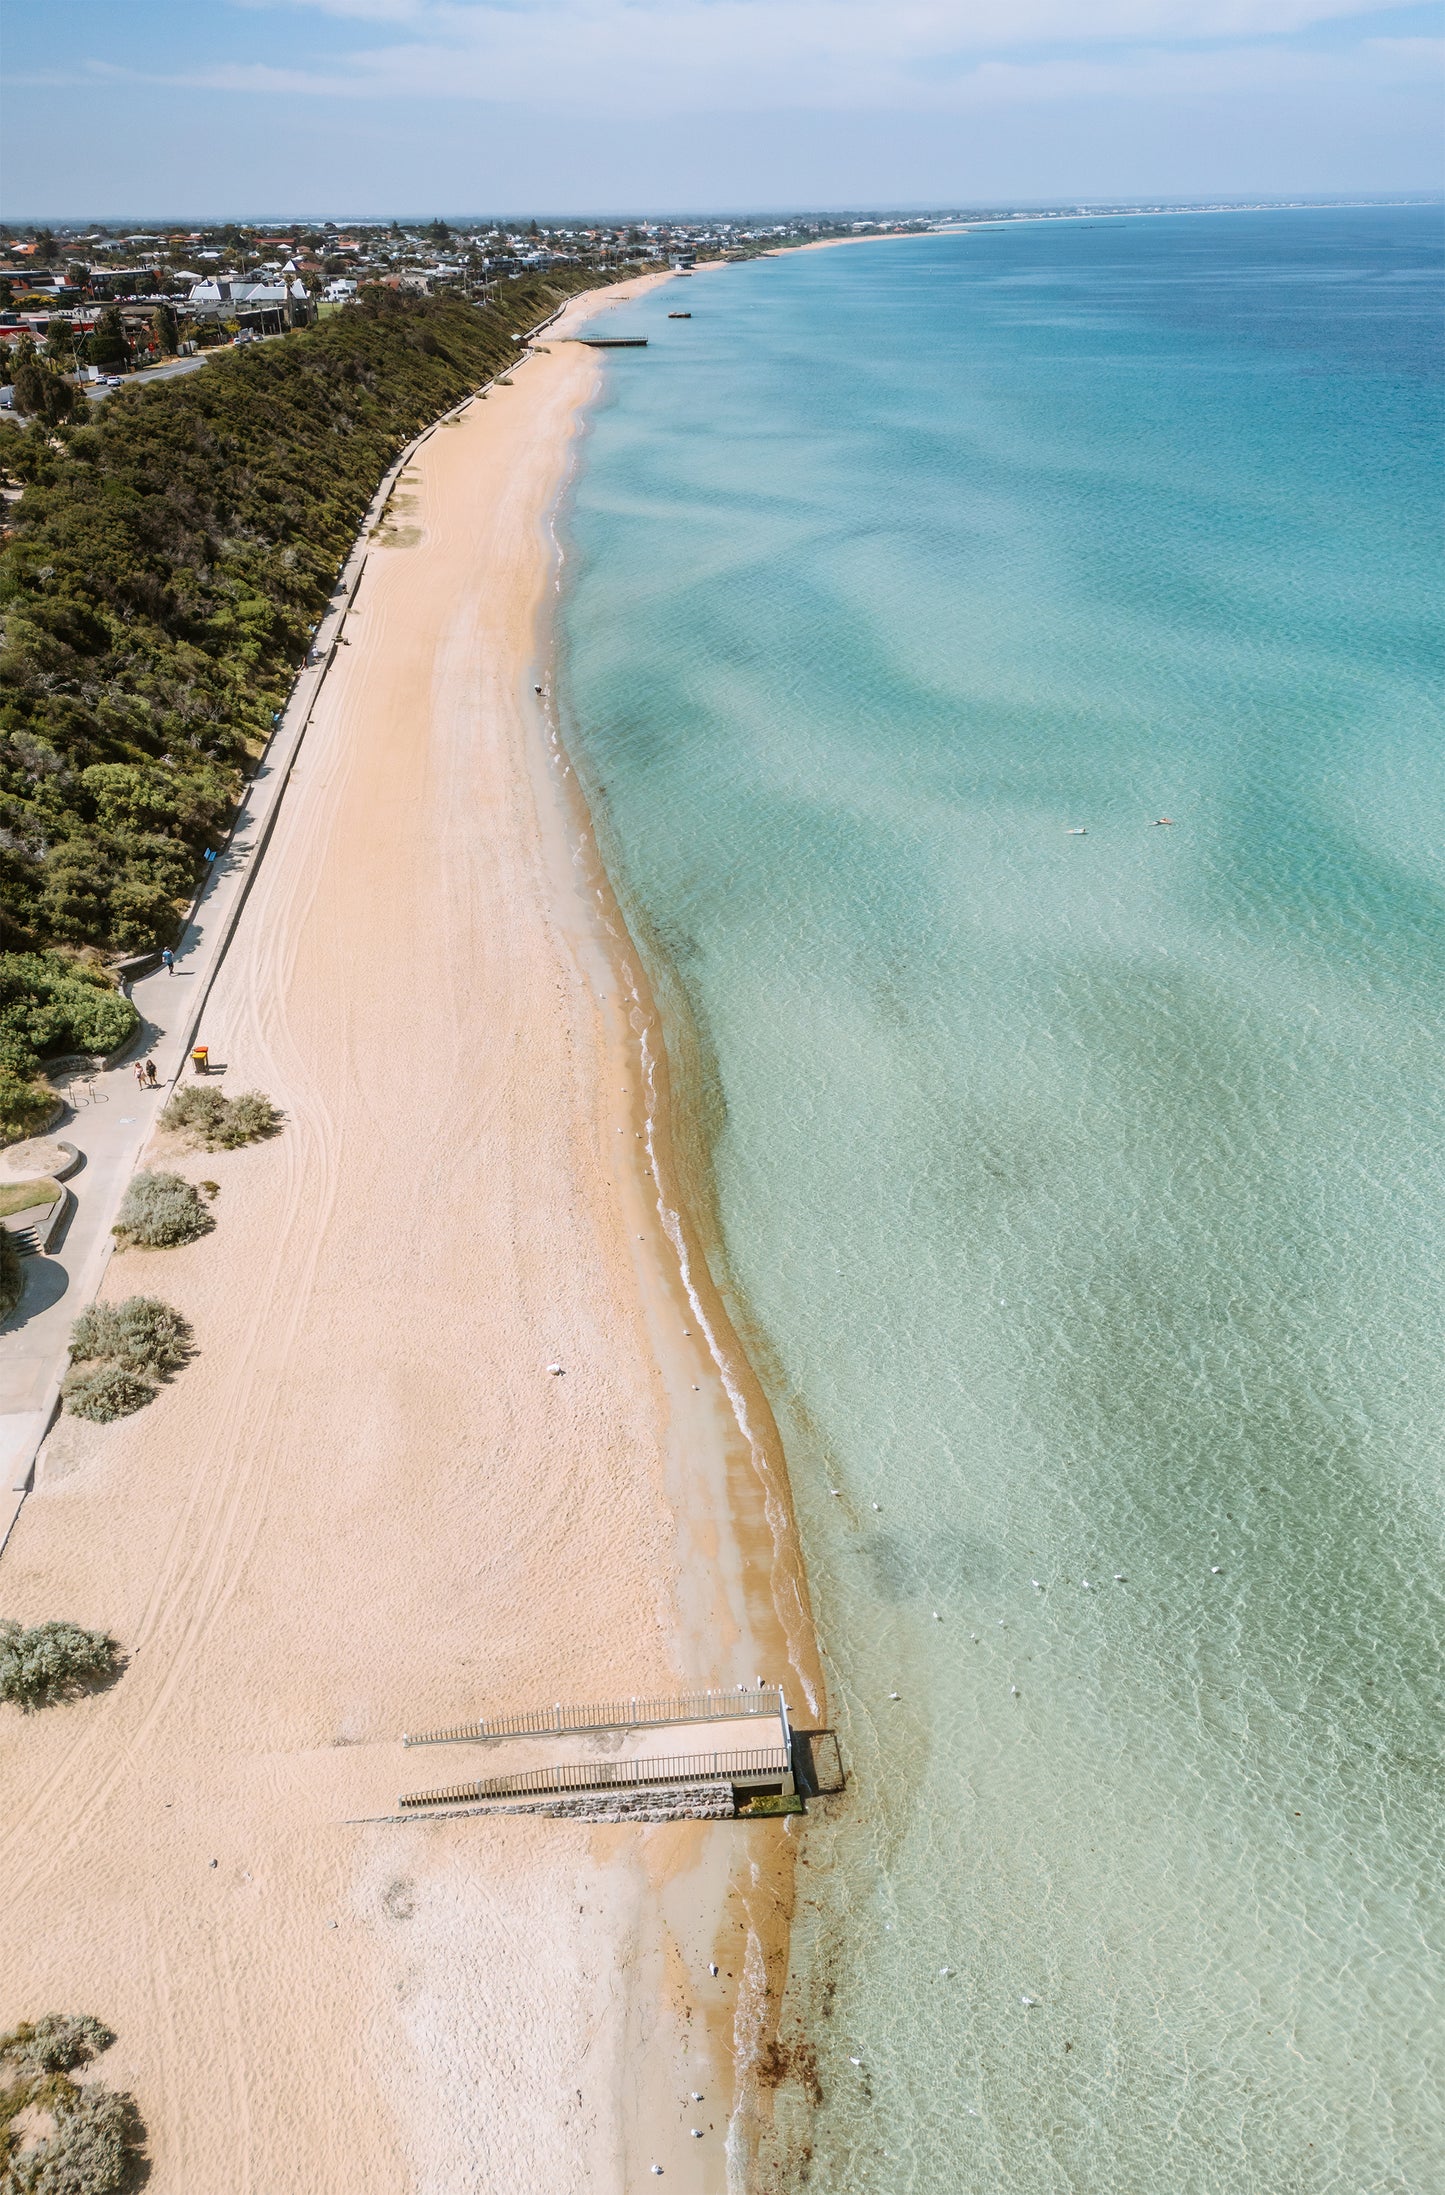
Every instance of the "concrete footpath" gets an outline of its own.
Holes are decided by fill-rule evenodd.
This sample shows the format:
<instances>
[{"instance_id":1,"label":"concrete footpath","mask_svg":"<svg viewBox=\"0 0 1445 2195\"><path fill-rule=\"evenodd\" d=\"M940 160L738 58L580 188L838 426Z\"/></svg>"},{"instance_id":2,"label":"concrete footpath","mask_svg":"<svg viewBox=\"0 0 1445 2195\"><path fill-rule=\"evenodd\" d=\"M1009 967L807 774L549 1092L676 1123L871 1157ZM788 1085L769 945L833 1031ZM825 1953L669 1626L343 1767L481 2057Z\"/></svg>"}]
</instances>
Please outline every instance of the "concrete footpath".
<instances>
[{"instance_id":1,"label":"concrete footpath","mask_svg":"<svg viewBox=\"0 0 1445 2195\"><path fill-rule=\"evenodd\" d=\"M68 1110L53 1130L80 1151L83 1163L65 1182L74 1200L50 1253L26 1258L23 1292L14 1312L0 1326L0 1553L33 1481L36 1457L57 1410L72 1321L97 1293L114 1245L111 1231L122 1195L170 1088L185 1070L208 995L268 839L316 701L364 571L370 536L404 467L442 420L429 425L398 457L376 493L274 733L249 786L228 840L213 863L176 948L174 973L161 969L130 986L142 1025L118 1064L58 1079ZM142 1091L136 1082L135 1061L155 1059L159 1087ZM471 395L442 418L454 418L473 401Z\"/></svg>"}]
</instances>

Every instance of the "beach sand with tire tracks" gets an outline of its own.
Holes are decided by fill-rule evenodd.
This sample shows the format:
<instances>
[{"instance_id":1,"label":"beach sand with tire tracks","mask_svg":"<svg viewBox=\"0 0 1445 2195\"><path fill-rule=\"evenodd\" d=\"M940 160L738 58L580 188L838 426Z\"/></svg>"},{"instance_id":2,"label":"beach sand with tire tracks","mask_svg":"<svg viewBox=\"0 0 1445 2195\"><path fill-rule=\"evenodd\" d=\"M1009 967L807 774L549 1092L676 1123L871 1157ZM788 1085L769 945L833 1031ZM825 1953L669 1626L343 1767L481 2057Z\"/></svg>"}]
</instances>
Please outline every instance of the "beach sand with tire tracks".
<instances>
[{"instance_id":1,"label":"beach sand with tire tracks","mask_svg":"<svg viewBox=\"0 0 1445 2195\"><path fill-rule=\"evenodd\" d=\"M215 1232L185 1249L117 1256L104 1293L157 1293L192 1320L199 1355L145 1411L109 1427L60 1421L0 1565L0 1610L32 1622L58 1615L115 1633L131 1660L111 1691L31 1718L0 1711L0 2025L51 2010L97 2013L120 2037L100 2070L136 2094L150 2134L152 2195L629 2190L659 2161L672 2188L722 2190L753 2104L734 2072L764 2033L785 1957L793 1843L787 1823L599 1827L518 1817L357 1825L354 1793L385 1781L399 1733L495 1709L772 1678L806 1713L822 1692L766 1409L713 1302L711 1351L658 1208L667 1201L665 1120L648 1125L638 1044L650 1010L539 704L556 550L548 523L599 363L564 332L415 454L379 539L201 1032L231 1091L261 1087L286 1114L274 1142L207 1156L158 1139L148 1160L218 1184ZM569 322L613 303L615 291L570 306Z\"/></svg>"}]
</instances>

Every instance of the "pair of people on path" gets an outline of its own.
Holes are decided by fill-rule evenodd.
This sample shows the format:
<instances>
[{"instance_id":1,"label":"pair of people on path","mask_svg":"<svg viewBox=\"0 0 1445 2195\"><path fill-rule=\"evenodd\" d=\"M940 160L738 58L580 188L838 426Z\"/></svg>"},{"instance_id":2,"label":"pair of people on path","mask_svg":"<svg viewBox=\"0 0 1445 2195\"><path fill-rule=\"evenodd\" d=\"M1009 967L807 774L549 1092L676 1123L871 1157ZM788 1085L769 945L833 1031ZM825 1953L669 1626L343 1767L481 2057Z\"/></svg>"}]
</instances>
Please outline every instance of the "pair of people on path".
<instances>
[{"instance_id":1,"label":"pair of people on path","mask_svg":"<svg viewBox=\"0 0 1445 2195\"><path fill-rule=\"evenodd\" d=\"M154 1062L148 1059L143 1063L138 1060L135 1064L135 1073L138 1085L142 1088L158 1088L158 1079Z\"/></svg>"}]
</instances>

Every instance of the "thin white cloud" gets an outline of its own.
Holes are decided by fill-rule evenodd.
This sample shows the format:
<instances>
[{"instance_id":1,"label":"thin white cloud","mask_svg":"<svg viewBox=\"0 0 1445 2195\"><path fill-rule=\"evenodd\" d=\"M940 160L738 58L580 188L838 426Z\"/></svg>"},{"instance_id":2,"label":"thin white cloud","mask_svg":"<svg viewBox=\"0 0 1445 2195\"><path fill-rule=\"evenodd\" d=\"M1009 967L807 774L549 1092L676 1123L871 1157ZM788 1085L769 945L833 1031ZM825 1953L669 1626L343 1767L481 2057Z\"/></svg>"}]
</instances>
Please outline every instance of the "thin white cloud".
<instances>
[{"instance_id":1,"label":"thin white cloud","mask_svg":"<svg viewBox=\"0 0 1445 2195\"><path fill-rule=\"evenodd\" d=\"M461 98L563 112L860 110L954 111L1077 100L1207 97L1293 85L1417 83L1440 69L1443 48L1433 39L1366 38L1314 50L1275 37L1246 43L1246 31L1293 29L1333 11L1325 0L1095 0L1087 40L1060 0L1009 0L1006 19L990 0L901 0L885 9L873 0L556 0L514 6L459 4L459 0L268 0L271 7L309 8L406 26L406 35L312 65L266 58L179 72L162 80L195 88L327 98ZM1202 45L1182 42L1219 37L1225 23L1235 26L1232 41Z\"/></svg>"},{"instance_id":2,"label":"thin white cloud","mask_svg":"<svg viewBox=\"0 0 1445 2195\"><path fill-rule=\"evenodd\" d=\"M938 50L1000 49L1044 43L1073 47L1116 42L1151 43L1287 37L1320 25L1399 9L1402 0L899 0L815 0L807 9L757 0L602 0L594 12L609 18L619 35L669 39L678 23L697 13L716 18L722 28L744 17L761 33L774 18L807 13L819 43L884 45L897 31L912 39L922 35ZM231 5L252 10L319 14L336 19L407 24L427 42L463 46L486 37L490 21L501 16L527 22L540 35L575 12L568 0L231 0Z\"/></svg>"}]
</instances>

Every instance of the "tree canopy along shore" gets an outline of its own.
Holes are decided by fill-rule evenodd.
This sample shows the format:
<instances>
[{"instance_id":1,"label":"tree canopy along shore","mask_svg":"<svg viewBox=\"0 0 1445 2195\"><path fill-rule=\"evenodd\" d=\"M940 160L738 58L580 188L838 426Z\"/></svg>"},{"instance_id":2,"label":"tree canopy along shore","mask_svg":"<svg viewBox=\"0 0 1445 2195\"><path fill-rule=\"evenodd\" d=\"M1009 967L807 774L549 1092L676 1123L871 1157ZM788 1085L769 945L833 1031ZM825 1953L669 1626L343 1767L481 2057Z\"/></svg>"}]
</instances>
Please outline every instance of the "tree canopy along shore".
<instances>
[{"instance_id":1,"label":"tree canopy along shore","mask_svg":"<svg viewBox=\"0 0 1445 2195\"><path fill-rule=\"evenodd\" d=\"M196 374L116 394L81 421L35 421L0 432L0 464L14 490L0 560L0 1064L23 1076L54 1051L76 1047L59 994L79 961L143 951L171 941L270 732L370 500L390 464L415 433L517 357L517 341L568 295L606 279L597 270L567 269L512 282L488 305L374 289L314 329L227 352Z\"/></svg>"}]
</instances>

